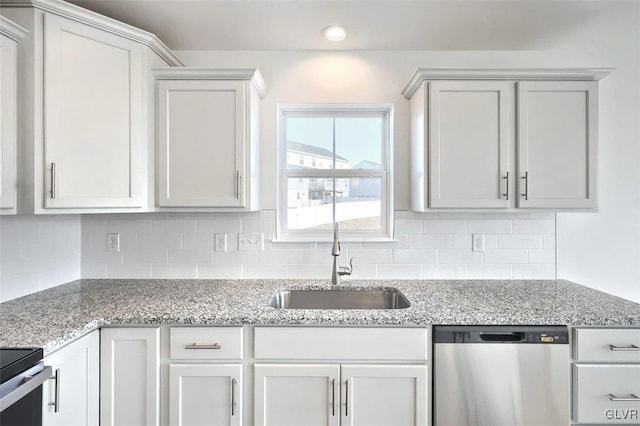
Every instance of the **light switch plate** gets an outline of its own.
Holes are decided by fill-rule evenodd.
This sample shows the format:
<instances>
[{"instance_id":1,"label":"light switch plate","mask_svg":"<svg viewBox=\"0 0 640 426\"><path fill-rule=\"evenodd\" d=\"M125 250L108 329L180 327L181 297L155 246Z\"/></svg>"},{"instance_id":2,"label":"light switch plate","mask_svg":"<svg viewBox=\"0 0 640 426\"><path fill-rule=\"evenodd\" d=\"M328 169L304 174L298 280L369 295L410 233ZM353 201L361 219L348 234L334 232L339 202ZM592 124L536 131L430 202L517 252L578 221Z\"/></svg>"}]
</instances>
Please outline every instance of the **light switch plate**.
<instances>
[{"instance_id":1,"label":"light switch plate","mask_svg":"<svg viewBox=\"0 0 640 426\"><path fill-rule=\"evenodd\" d=\"M238 234L238 251L264 251L264 233L242 233Z\"/></svg>"}]
</instances>

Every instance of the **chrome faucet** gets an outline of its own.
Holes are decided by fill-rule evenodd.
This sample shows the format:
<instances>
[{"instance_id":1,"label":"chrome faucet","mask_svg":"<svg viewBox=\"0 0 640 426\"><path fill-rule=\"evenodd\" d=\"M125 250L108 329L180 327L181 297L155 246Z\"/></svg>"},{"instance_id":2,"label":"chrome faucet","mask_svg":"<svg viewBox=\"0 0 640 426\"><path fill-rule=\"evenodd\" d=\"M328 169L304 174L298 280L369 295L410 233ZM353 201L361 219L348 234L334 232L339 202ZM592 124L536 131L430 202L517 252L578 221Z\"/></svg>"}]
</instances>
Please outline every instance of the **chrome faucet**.
<instances>
[{"instance_id":1,"label":"chrome faucet","mask_svg":"<svg viewBox=\"0 0 640 426\"><path fill-rule=\"evenodd\" d=\"M353 268L352 264L353 258L350 258L349 267L343 267L339 266L338 258L341 252L339 238L339 229L337 221L334 225L334 233L332 249L331 254L333 257L333 263L331 277L331 284L336 285L340 284L340 277L343 275L351 275Z\"/></svg>"}]
</instances>

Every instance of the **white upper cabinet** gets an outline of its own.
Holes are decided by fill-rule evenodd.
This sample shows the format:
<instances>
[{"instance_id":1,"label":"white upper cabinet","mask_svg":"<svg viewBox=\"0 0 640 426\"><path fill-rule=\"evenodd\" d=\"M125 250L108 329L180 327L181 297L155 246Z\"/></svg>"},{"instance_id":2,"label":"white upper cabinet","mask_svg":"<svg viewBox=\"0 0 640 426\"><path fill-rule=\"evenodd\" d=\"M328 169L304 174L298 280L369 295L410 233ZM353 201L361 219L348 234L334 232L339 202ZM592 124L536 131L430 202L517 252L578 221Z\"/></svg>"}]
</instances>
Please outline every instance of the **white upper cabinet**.
<instances>
[{"instance_id":1,"label":"white upper cabinet","mask_svg":"<svg viewBox=\"0 0 640 426\"><path fill-rule=\"evenodd\" d=\"M510 70L418 69L402 93L410 100L411 138L411 209L416 212L431 209L485 209L546 208L560 210L597 208L598 80L607 75L611 69L556 69Z\"/></svg>"},{"instance_id":2,"label":"white upper cabinet","mask_svg":"<svg viewBox=\"0 0 640 426\"><path fill-rule=\"evenodd\" d=\"M26 28L29 32L18 47L18 98L22 100L18 105L18 173L19 189L17 207L18 213L56 214L63 213L134 212L151 210L153 202L153 127L154 95L151 68L161 66L181 66L181 62L152 34L65 2L49 0L16 0L1 8L0 13Z\"/></svg>"},{"instance_id":3,"label":"white upper cabinet","mask_svg":"<svg viewBox=\"0 0 640 426\"><path fill-rule=\"evenodd\" d=\"M16 174L17 124L16 108L17 94L17 44L26 34L26 30L0 15L0 214L15 214L17 210Z\"/></svg>"},{"instance_id":4,"label":"white upper cabinet","mask_svg":"<svg viewBox=\"0 0 640 426\"><path fill-rule=\"evenodd\" d=\"M264 83L258 71L254 69L240 70L181 69L156 69L158 101L157 110L157 147L158 151L157 184L157 204L159 208L168 208L226 210L258 210L258 181L259 177L258 156L258 131L259 101L266 93Z\"/></svg>"},{"instance_id":5,"label":"white upper cabinet","mask_svg":"<svg viewBox=\"0 0 640 426\"><path fill-rule=\"evenodd\" d=\"M510 106L511 92L509 83L490 81L439 81L430 83L428 88L430 159L429 187L431 208L481 207L486 208L503 208L508 207L506 176L508 172L509 154Z\"/></svg>"},{"instance_id":6,"label":"white upper cabinet","mask_svg":"<svg viewBox=\"0 0 640 426\"><path fill-rule=\"evenodd\" d=\"M521 82L517 83L518 139L518 207L565 208L597 208L597 157L598 113L598 83L591 81L568 82Z\"/></svg>"},{"instance_id":7,"label":"white upper cabinet","mask_svg":"<svg viewBox=\"0 0 640 426\"><path fill-rule=\"evenodd\" d=\"M57 16L47 15L45 19L45 98L45 153L46 183L45 208L85 208L142 207L142 181L143 177L142 148L142 46L114 34Z\"/></svg>"}]
</instances>

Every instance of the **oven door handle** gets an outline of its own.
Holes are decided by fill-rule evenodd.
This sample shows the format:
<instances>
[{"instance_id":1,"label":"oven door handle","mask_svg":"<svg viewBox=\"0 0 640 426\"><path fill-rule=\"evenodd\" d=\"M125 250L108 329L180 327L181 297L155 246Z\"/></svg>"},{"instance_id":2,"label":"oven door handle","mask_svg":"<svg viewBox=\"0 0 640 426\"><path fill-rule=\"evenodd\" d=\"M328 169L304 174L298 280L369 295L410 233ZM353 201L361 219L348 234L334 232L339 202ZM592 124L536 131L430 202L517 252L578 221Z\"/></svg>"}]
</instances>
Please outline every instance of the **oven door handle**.
<instances>
[{"instance_id":1,"label":"oven door handle","mask_svg":"<svg viewBox=\"0 0 640 426\"><path fill-rule=\"evenodd\" d=\"M22 384L21 384L13 390L0 398L0 412L1 412L21 399L29 393L43 384L47 380L52 379L52 369L50 366L46 366L36 374L32 376L25 375L17 376L22 378Z\"/></svg>"}]
</instances>

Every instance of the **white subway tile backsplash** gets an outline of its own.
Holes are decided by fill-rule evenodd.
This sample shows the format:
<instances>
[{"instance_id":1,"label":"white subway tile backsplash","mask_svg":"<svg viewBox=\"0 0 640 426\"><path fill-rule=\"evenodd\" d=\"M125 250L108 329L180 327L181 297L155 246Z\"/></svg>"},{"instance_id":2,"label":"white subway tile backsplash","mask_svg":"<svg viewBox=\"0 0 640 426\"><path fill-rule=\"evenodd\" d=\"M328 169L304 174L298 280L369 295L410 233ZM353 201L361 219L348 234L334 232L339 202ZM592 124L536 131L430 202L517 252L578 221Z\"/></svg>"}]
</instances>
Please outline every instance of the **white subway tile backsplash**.
<instances>
[{"instance_id":1,"label":"white subway tile backsplash","mask_svg":"<svg viewBox=\"0 0 640 426\"><path fill-rule=\"evenodd\" d=\"M482 263L483 256L482 252L473 252L467 249L439 249L438 252L438 264L471 264Z\"/></svg>"},{"instance_id":2,"label":"white subway tile backsplash","mask_svg":"<svg viewBox=\"0 0 640 426\"><path fill-rule=\"evenodd\" d=\"M422 220L414 219L396 219L394 228L396 233L414 234L422 232Z\"/></svg>"},{"instance_id":3,"label":"white subway tile backsplash","mask_svg":"<svg viewBox=\"0 0 640 426\"><path fill-rule=\"evenodd\" d=\"M543 242L542 235L538 234L509 234L507 235L498 235L498 248L510 249L517 248L542 248Z\"/></svg>"},{"instance_id":4,"label":"white subway tile backsplash","mask_svg":"<svg viewBox=\"0 0 640 426\"><path fill-rule=\"evenodd\" d=\"M287 279L287 268L280 265L243 265L243 279Z\"/></svg>"},{"instance_id":5,"label":"white subway tile backsplash","mask_svg":"<svg viewBox=\"0 0 640 426\"><path fill-rule=\"evenodd\" d=\"M393 258L395 264L423 264L438 263L437 249L399 249L394 251L394 260Z\"/></svg>"},{"instance_id":6,"label":"white subway tile backsplash","mask_svg":"<svg viewBox=\"0 0 640 426\"><path fill-rule=\"evenodd\" d=\"M484 220L470 220L468 226L468 232L472 234L483 234L487 233L494 234L505 234L511 232L512 222L508 220L492 220L486 219Z\"/></svg>"},{"instance_id":7,"label":"white subway tile backsplash","mask_svg":"<svg viewBox=\"0 0 640 426\"><path fill-rule=\"evenodd\" d=\"M404 265L392 264L387 264L383 265L378 265L378 279L422 279L422 265L418 264L417 265L409 264Z\"/></svg>"},{"instance_id":8,"label":"white subway tile backsplash","mask_svg":"<svg viewBox=\"0 0 640 426\"><path fill-rule=\"evenodd\" d=\"M494 249L490 250L486 250L484 253L484 264L507 264L528 263L528 254L527 250L505 249Z\"/></svg>"},{"instance_id":9,"label":"white subway tile backsplash","mask_svg":"<svg viewBox=\"0 0 640 426\"><path fill-rule=\"evenodd\" d=\"M152 272L153 278L166 279L193 279L197 278L197 266L195 263L188 265L178 265L156 264L152 264Z\"/></svg>"},{"instance_id":10,"label":"white subway tile backsplash","mask_svg":"<svg viewBox=\"0 0 640 426\"><path fill-rule=\"evenodd\" d=\"M497 265L479 264L477 265L468 265L468 279L511 279L511 265Z\"/></svg>"},{"instance_id":11,"label":"white subway tile backsplash","mask_svg":"<svg viewBox=\"0 0 640 426\"><path fill-rule=\"evenodd\" d=\"M556 254L555 250L549 249L541 249L539 250L529 250L529 264L555 264Z\"/></svg>"},{"instance_id":12,"label":"white subway tile backsplash","mask_svg":"<svg viewBox=\"0 0 640 426\"><path fill-rule=\"evenodd\" d=\"M528 264L524 265L512 265L513 272L512 277L514 279L555 279L556 275L556 271L555 264Z\"/></svg>"},{"instance_id":13,"label":"white subway tile backsplash","mask_svg":"<svg viewBox=\"0 0 640 426\"><path fill-rule=\"evenodd\" d=\"M348 252L348 258L354 257L354 263L365 264L384 264L393 263L393 250L389 249L350 249Z\"/></svg>"},{"instance_id":14,"label":"white subway tile backsplash","mask_svg":"<svg viewBox=\"0 0 640 426\"><path fill-rule=\"evenodd\" d=\"M531 234L535 233L546 234L555 234L555 220L551 219L547 220L513 220L513 234Z\"/></svg>"},{"instance_id":15,"label":"white subway tile backsplash","mask_svg":"<svg viewBox=\"0 0 640 426\"><path fill-rule=\"evenodd\" d=\"M147 279L152 278L152 264L142 264L131 263L127 264L107 265L107 277L117 279L121 278L138 279Z\"/></svg>"},{"instance_id":16,"label":"white subway tile backsplash","mask_svg":"<svg viewBox=\"0 0 640 426\"><path fill-rule=\"evenodd\" d=\"M467 233L467 220L432 219L423 221L423 233L428 234L446 234Z\"/></svg>"},{"instance_id":17,"label":"white subway tile backsplash","mask_svg":"<svg viewBox=\"0 0 640 426\"><path fill-rule=\"evenodd\" d=\"M202 279L242 279L242 265L222 265L218 264L214 265L208 264L203 265L199 264L197 266L197 278Z\"/></svg>"},{"instance_id":18,"label":"white subway tile backsplash","mask_svg":"<svg viewBox=\"0 0 640 426\"><path fill-rule=\"evenodd\" d=\"M213 250L209 249L168 249L168 264L172 265L177 264L181 265L200 264L213 264Z\"/></svg>"},{"instance_id":19,"label":"white subway tile backsplash","mask_svg":"<svg viewBox=\"0 0 640 426\"><path fill-rule=\"evenodd\" d=\"M466 249L471 250L472 246L472 235L468 234L456 234L452 236L452 248L457 249Z\"/></svg>"},{"instance_id":20,"label":"white subway tile backsplash","mask_svg":"<svg viewBox=\"0 0 640 426\"><path fill-rule=\"evenodd\" d=\"M408 234L407 237L407 248L452 248L453 244L453 235L449 234Z\"/></svg>"},{"instance_id":21,"label":"white subway tile backsplash","mask_svg":"<svg viewBox=\"0 0 640 426\"><path fill-rule=\"evenodd\" d=\"M303 264L303 253L301 250L291 249L287 249L283 248L281 249L274 249L266 251L259 252L258 262L261 264Z\"/></svg>"},{"instance_id":22,"label":"white subway tile backsplash","mask_svg":"<svg viewBox=\"0 0 640 426\"><path fill-rule=\"evenodd\" d=\"M275 209L248 213L174 213L82 216L82 276L87 278L112 276L125 277L238 279L243 278L330 278L332 243L299 242L295 243L271 242L275 230ZM555 275L555 214L436 212L420 213L398 211L395 215L395 242L343 242L340 264L347 265L349 257L354 256L354 273L351 279L390 278L394 277L444 279L528 277L549 276L551 266ZM239 232L262 232L265 237L265 251L238 252L237 240ZM106 232L120 233L121 253L106 253ZM470 248L473 233L485 235L485 252L474 252ZM214 251L214 233L227 233L227 252ZM13 254L2 259L19 261L21 257L14 252L30 253L30 248L14 244L9 247ZM42 232L56 235L56 226L43 222L40 226ZM55 256L40 261L55 263ZM43 251L51 251L52 246L45 244ZM30 227L24 227L26 232L34 232ZM0 250L7 244L0 240Z\"/></svg>"},{"instance_id":23,"label":"white subway tile backsplash","mask_svg":"<svg viewBox=\"0 0 640 426\"><path fill-rule=\"evenodd\" d=\"M443 265L439 264L437 265L432 264L428 265L423 265L423 279L467 279L467 265Z\"/></svg>"}]
</instances>

